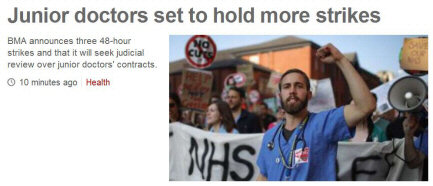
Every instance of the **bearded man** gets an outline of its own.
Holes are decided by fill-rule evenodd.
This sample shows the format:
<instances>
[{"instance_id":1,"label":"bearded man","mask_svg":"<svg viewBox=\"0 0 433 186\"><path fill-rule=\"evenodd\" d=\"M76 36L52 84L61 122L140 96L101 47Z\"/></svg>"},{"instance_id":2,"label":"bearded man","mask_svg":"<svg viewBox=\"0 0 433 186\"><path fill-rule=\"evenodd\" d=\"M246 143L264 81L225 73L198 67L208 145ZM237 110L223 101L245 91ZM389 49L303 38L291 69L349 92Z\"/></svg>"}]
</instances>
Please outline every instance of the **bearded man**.
<instances>
[{"instance_id":1,"label":"bearded man","mask_svg":"<svg viewBox=\"0 0 433 186\"><path fill-rule=\"evenodd\" d=\"M303 71L296 69L290 69L283 74L279 84L281 105L286 112L285 117L279 124L268 131L264 135L261 149L257 160L257 164L260 170L257 180L285 180L289 181L300 180L336 180L336 161L338 141L348 139L353 137L356 124L375 110L375 101L366 84L347 58L336 48L332 44L328 44L318 50L316 54L320 61L324 63L337 65L343 73L348 85L354 104L350 104L334 109L317 113L310 113L307 109L308 102L311 98L312 94L308 77Z\"/></svg>"},{"instance_id":2,"label":"bearded man","mask_svg":"<svg viewBox=\"0 0 433 186\"><path fill-rule=\"evenodd\" d=\"M232 113L235 120L237 130L241 133L259 133L263 132L263 127L260 127L259 118L255 114L251 113L244 109L242 109L242 104L245 100L245 92L242 88L232 87L231 87L228 92L227 96L226 101L230 107Z\"/></svg>"}]
</instances>

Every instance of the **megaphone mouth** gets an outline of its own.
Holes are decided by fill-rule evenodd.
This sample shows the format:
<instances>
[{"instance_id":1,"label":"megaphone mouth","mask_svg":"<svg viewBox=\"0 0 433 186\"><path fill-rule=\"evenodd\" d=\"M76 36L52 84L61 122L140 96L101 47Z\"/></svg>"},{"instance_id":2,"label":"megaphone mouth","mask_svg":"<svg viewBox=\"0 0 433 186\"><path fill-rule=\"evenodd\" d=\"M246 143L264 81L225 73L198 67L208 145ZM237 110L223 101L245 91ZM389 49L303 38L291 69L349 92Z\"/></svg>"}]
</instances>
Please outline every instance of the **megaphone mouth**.
<instances>
[{"instance_id":1,"label":"megaphone mouth","mask_svg":"<svg viewBox=\"0 0 433 186\"><path fill-rule=\"evenodd\" d=\"M414 76L407 76L399 79L391 85L388 94L388 100L391 106L395 109L402 112L416 112L421 105L422 105L424 101L427 97L428 92L427 91L427 86L425 82L421 78Z\"/></svg>"},{"instance_id":2,"label":"megaphone mouth","mask_svg":"<svg viewBox=\"0 0 433 186\"><path fill-rule=\"evenodd\" d=\"M420 103L422 103L421 100L420 96L415 95L411 95L411 97L409 97L409 98L405 96L406 99L405 104L407 108L411 108L415 106Z\"/></svg>"}]
</instances>

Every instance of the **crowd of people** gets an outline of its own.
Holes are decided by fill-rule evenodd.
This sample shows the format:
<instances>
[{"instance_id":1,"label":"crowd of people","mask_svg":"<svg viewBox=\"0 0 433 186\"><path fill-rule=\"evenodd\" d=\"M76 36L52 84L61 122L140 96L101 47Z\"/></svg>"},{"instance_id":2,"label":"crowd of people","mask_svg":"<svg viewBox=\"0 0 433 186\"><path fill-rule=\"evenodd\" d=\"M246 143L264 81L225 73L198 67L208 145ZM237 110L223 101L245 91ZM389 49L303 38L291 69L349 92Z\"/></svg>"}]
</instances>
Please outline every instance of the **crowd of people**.
<instances>
[{"instance_id":1,"label":"crowd of people","mask_svg":"<svg viewBox=\"0 0 433 186\"><path fill-rule=\"evenodd\" d=\"M235 133L262 133L268 131L284 118L285 113L284 109L280 106L274 111L268 107L265 102L258 102L256 111L249 111L245 103L246 98L244 89L232 86L228 91L226 99L220 99L214 96L211 100L207 111L203 114L200 113L195 115L196 117L192 116L192 110L186 109L182 110L182 106L179 96L175 93L170 93L170 97L169 101L170 105L170 123L175 122L180 122L195 127L213 132L231 133L233 130L211 130L213 126L220 125L224 126L229 125L229 129L234 129ZM354 137L344 141L359 142L381 142L390 140L394 138L405 138L403 123L407 117L393 109L382 114L372 113L357 123ZM424 116L421 125L425 126L427 121ZM376 101L377 99L376 94L372 94ZM228 113L232 115L228 118ZM214 119L216 114L217 120Z\"/></svg>"},{"instance_id":2,"label":"crowd of people","mask_svg":"<svg viewBox=\"0 0 433 186\"><path fill-rule=\"evenodd\" d=\"M381 142L397 138L405 138L405 162L411 167L420 167L428 154L427 147L427 108L420 109L419 114L399 113L396 109L380 115L375 112L377 97L371 93L367 86L348 60L332 45L327 45L318 50L317 55L321 62L337 65L343 73L349 86L350 93L353 99L351 103L331 110L318 113L310 113L307 109L308 100L312 98L308 76L299 69L290 69L283 75L279 84L280 98L280 105L275 113L263 102L259 102L255 113L249 111L245 105L246 98L244 89L235 86L229 87L225 99L212 98L204 118L192 117L186 113L181 113L181 102L176 93L170 93L170 122L179 122L212 132L237 134L256 133L265 133L261 150L257 162L260 169L260 175L258 180L335 180L336 176L330 174L335 167L336 146L338 141L359 142ZM314 144L308 143L308 149L321 149L319 154L314 153L309 155L310 161L305 162L316 168L313 172L306 167L293 170L292 161L288 162L281 156L284 165L275 164L272 152L279 148L289 149L288 153L297 150L304 151L305 145L301 149L297 149L296 143L280 144L279 140L275 140L275 136L281 135L287 142L299 140L292 137L302 134L303 141L312 140ZM329 158L331 163L326 165L313 163L315 158ZM275 173L275 170L280 170L286 174ZM325 138L319 139L319 135ZM277 149L275 143L279 143ZM289 147L294 144L295 147Z\"/></svg>"}]
</instances>

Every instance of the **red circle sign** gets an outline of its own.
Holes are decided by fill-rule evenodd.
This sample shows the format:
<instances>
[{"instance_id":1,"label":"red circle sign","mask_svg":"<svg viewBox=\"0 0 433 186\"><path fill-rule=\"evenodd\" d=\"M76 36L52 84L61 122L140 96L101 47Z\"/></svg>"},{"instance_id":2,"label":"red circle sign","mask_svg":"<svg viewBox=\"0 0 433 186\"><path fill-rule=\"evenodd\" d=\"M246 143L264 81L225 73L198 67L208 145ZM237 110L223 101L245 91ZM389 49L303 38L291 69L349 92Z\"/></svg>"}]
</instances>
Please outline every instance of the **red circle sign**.
<instances>
[{"instance_id":1,"label":"red circle sign","mask_svg":"<svg viewBox=\"0 0 433 186\"><path fill-rule=\"evenodd\" d=\"M259 101L260 97L260 93L256 90L251 90L249 93L249 98L252 103L255 103Z\"/></svg>"},{"instance_id":2,"label":"red circle sign","mask_svg":"<svg viewBox=\"0 0 433 186\"><path fill-rule=\"evenodd\" d=\"M216 46L213 40L212 40L210 36L204 35L196 35L189 39L186 45L185 50L186 58L189 63L190 64L196 68L205 68L211 65L211 64L215 58L216 54Z\"/></svg>"},{"instance_id":3,"label":"red circle sign","mask_svg":"<svg viewBox=\"0 0 433 186\"><path fill-rule=\"evenodd\" d=\"M224 81L224 85L225 87L229 86L242 87L245 85L246 81L246 75L244 73L240 72L238 73L234 73L227 76Z\"/></svg>"}]
</instances>

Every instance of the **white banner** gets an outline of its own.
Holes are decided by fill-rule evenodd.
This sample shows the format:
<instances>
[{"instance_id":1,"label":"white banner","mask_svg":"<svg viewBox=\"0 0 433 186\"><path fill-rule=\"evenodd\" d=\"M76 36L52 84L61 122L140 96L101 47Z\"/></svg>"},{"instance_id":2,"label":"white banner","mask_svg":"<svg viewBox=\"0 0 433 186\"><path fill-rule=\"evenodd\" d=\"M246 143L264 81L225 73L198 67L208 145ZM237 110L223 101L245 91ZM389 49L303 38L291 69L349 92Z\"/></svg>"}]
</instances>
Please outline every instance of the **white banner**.
<instances>
[{"instance_id":1,"label":"white banner","mask_svg":"<svg viewBox=\"0 0 433 186\"><path fill-rule=\"evenodd\" d=\"M259 170L256 165L256 161L261 145L263 134L224 134L212 133L198 129L180 123L170 124L169 164L170 166L169 180L176 180L241 180L247 181L252 180L256 180ZM392 141L380 143L371 142L367 143L340 142L337 158L338 180L343 180L347 181L356 180L420 180L420 169L408 169L404 162L396 157L393 152L404 159L403 150L404 140L395 140L393 145Z\"/></svg>"},{"instance_id":2,"label":"white banner","mask_svg":"<svg viewBox=\"0 0 433 186\"><path fill-rule=\"evenodd\" d=\"M182 124L170 124L170 180L255 180L258 175L258 169L256 165L256 158L259 152L260 144L262 140L263 134L225 134L211 133Z\"/></svg>"},{"instance_id":3,"label":"white banner","mask_svg":"<svg viewBox=\"0 0 433 186\"><path fill-rule=\"evenodd\" d=\"M409 169L402 160L399 159L395 154L404 159L404 139L397 139L393 141L388 141L380 143L376 142L339 142L337 157L338 180L349 181L380 181L417 180L421 180L421 169Z\"/></svg>"},{"instance_id":4,"label":"white banner","mask_svg":"<svg viewBox=\"0 0 433 186\"><path fill-rule=\"evenodd\" d=\"M320 112L326 110L332 109L336 107L335 102L334 94L332 85L331 80L330 78L324 78L326 79L316 80L310 79L311 89L313 95L312 99L308 101L308 107L307 107L310 112Z\"/></svg>"}]
</instances>

